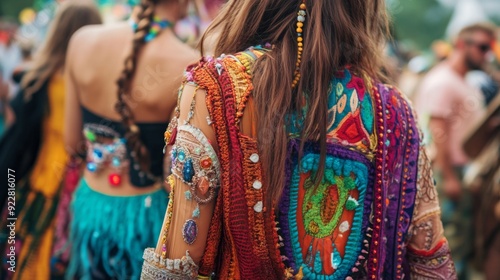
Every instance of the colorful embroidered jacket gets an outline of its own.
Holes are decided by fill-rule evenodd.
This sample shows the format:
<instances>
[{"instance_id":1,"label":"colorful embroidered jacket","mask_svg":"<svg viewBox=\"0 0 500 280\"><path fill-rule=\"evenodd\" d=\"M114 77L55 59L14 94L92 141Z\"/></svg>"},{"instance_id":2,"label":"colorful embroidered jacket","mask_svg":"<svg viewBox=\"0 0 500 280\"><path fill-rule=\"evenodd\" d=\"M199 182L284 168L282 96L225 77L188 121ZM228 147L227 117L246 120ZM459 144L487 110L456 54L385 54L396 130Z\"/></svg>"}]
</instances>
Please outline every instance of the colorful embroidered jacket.
<instances>
[{"instance_id":1,"label":"colorful embroidered jacket","mask_svg":"<svg viewBox=\"0 0 500 280\"><path fill-rule=\"evenodd\" d=\"M263 183L253 111L251 72L253 61L265 53L262 49L252 48L244 52L215 59L205 59L187 70L185 86L181 89L177 128L170 127L166 134L167 142L173 144L171 184L176 193L167 213L165 224L157 249L146 249L143 278L176 279L214 276L221 279L455 279L455 271L446 240L443 235L439 206L428 159L420 142L420 137L413 113L407 100L393 87L377 83L369 84L348 69L335 75L328 100L330 124L328 130L326 165L321 184L315 188L311 180L317 171L320 157L318 143L306 143L300 163L298 157L300 141L291 129L288 150L286 187L280 204L274 209L264 209L263 202L267 187ZM182 199L177 196L178 187L186 191ZM172 250L173 246L187 254L183 256ZM179 246L177 240L184 240L184 246ZM182 91L190 93L190 97L182 95Z\"/></svg>"}]
</instances>

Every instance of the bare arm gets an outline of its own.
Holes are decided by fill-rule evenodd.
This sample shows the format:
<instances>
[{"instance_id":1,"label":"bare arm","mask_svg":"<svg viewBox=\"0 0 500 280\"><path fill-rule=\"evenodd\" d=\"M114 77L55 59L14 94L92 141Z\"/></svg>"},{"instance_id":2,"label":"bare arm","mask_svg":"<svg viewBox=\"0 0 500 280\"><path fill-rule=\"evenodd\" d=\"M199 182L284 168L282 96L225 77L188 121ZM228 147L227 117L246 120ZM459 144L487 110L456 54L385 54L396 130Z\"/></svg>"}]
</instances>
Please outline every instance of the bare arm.
<instances>
[{"instance_id":1,"label":"bare arm","mask_svg":"<svg viewBox=\"0 0 500 280\"><path fill-rule=\"evenodd\" d=\"M142 274L142 279L154 279L156 275L164 275L168 277L181 277L178 279L190 279L198 274L198 265L203 255L207 240L209 228L215 204L215 199L208 199L206 203L197 203L195 196L205 199L210 197L210 191L203 193L203 174L194 169L193 182L200 182L191 187L182 180L183 174L170 175L168 182L171 187L171 192L169 204L165 217L162 230L159 234L159 239L156 249L147 249L145 253L145 261ZM192 158L192 163L198 159L192 154L198 151L203 152L207 148L211 149L211 143L215 143L215 134L207 122L208 111L205 104L205 90L197 90L193 85L186 85L179 104L180 112L175 147L179 154L182 149L185 160L183 164L177 163L172 164L172 169L186 167L187 161ZM193 128L200 131L208 142L200 141L193 135L179 129L187 118L193 100L195 101L194 114L189 123ZM196 223L196 234L185 234L189 220ZM206 158L207 154L202 154L201 158ZM155 254L158 261L154 260Z\"/></svg>"},{"instance_id":2,"label":"bare arm","mask_svg":"<svg viewBox=\"0 0 500 280\"><path fill-rule=\"evenodd\" d=\"M70 43L67 54L65 70L65 84L66 88L65 107L64 140L66 151L71 155L81 154L83 149L82 124L82 119L77 87L75 80L73 69L73 63L72 58L77 55L76 50L77 46L75 42L75 38L73 37Z\"/></svg>"}]
</instances>

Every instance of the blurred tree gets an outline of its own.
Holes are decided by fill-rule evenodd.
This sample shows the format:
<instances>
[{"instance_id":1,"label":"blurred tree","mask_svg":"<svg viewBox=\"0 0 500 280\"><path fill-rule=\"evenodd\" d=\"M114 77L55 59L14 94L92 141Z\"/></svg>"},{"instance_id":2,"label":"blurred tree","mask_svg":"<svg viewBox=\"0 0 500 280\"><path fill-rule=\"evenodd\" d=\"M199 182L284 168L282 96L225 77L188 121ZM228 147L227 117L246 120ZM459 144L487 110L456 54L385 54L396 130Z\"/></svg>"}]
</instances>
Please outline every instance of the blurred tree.
<instances>
[{"instance_id":1,"label":"blurred tree","mask_svg":"<svg viewBox=\"0 0 500 280\"><path fill-rule=\"evenodd\" d=\"M412 48L423 50L428 49L433 41L439 39L444 38L447 26L453 11L445 7L435 0L386 0L390 12L392 16L393 22L394 37L402 42Z\"/></svg>"},{"instance_id":2,"label":"blurred tree","mask_svg":"<svg viewBox=\"0 0 500 280\"><path fill-rule=\"evenodd\" d=\"M19 22L19 14L22 9L29 7L33 7L34 0L5 0L7 1L2 0L1 2L0 0L0 17L5 17L9 18L14 19L18 22Z\"/></svg>"}]
</instances>

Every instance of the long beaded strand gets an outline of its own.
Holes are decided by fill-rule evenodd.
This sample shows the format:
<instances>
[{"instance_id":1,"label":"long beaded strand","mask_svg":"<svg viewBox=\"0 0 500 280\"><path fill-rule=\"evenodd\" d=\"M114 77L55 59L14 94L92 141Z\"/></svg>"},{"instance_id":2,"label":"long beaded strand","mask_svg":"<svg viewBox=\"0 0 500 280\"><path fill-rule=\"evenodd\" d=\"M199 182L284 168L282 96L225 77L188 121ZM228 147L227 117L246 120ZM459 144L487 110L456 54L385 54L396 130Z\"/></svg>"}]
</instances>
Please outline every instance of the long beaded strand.
<instances>
[{"instance_id":1,"label":"long beaded strand","mask_svg":"<svg viewBox=\"0 0 500 280\"><path fill-rule=\"evenodd\" d=\"M300 68L303 49L303 38L302 33L306 15L306 7L305 0L303 0L299 7L300 9L297 14L297 26L296 30L297 34L297 44L298 48L297 57L296 67L294 75L294 79L292 83L292 89L296 87L300 79Z\"/></svg>"}]
</instances>

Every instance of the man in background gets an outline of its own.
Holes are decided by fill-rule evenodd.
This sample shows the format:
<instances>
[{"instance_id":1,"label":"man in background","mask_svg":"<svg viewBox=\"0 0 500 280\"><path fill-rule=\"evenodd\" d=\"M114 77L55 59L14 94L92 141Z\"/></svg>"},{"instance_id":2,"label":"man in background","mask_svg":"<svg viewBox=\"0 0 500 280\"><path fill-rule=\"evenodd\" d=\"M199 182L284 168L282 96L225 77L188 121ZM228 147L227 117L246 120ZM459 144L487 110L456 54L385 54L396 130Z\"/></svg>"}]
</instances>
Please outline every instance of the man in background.
<instances>
[{"instance_id":1,"label":"man in background","mask_svg":"<svg viewBox=\"0 0 500 280\"><path fill-rule=\"evenodd\" d=\"M472 220L471 197L463 187L462 182L464 171L470 161L462 147L462 143L468 132L481 118L484 111L484 98L479 90L471 87L466 83L465 76L470 70L480 70L486 62L489 53L495 40L495 28L487 24L476 24L463 28L456 37L452 53L428 73L421 83L416 101L416 107L422 117L427 119L432 140L436 175L441 193L443 215L442 219L445 227L445 234L449 240L459 279L468 279L466 267L472 253Z\"/></svg>"}]
</instances>

